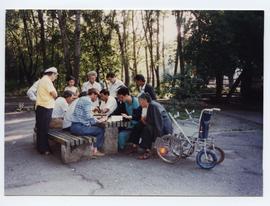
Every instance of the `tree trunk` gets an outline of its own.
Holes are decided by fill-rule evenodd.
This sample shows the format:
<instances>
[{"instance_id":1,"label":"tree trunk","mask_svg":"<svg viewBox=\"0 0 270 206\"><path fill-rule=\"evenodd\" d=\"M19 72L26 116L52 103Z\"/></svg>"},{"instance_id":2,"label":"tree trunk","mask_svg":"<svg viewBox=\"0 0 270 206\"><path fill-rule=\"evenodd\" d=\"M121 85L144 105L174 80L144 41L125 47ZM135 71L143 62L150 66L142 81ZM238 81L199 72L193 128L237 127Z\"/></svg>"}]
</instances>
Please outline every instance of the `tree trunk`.
<instances>
[{"instance_id":1,"label":"tree trunk","mask_svg":"<svg viewBox=\"0 0 270 206\"><path fill-rule=\"evenodd\" d=\"M129 14L124 11L122 11L123 17L123 38L124 54L124 66L125 80L125 84L128 86L130 84L129 69L129 64L127 48L128 40L128 35L127 31L128 25L127 26L128 22L128 16Z\"/></svg>"},{"instance_id":2,"label":"tree trunk","mask_svg":"<svg viewBox=\"0 0 270 206\"><path fill-rule=\"evenodd\" d=\"M81 31L80 24L80 19L81 13L80 15L80 10L76 10L76 15L75 13L76 17L75 30L75 53L74 57L75 55L74 66L74 76L78 82L79 80L80 63L80 29Z\"/></svg>"},{"instance_id":3,"label":"tree trunk","mask_svg":"<svg viewBox=\"0 0 270 206\"><path fill-rule=\"evenodd\" d=\"M33 34L35 38L34 38L35 40L33 45L36 45L33 48L33 53L35 57L35 61L34 58L33 56L33 66L32 68L33 68L30 72L30 78L32 79L34 78L35 80L35 75L36 75L39 62L39 56L40 52L39 47L39 37L38 33L39 34L36 30L38 30L38 25L35 18L34 12L35 11L31 10L31 14L33 22L33 25L34 29L35 29Z\"/></svg>"},{"instance_id":4,"label":"tree trunk","mask_svg":"<svg viewBox=\"0 0 270 206\"><path fill-rule=\"evenodd\" d=\"M183 19L183 11L180 11L180 16L178 20L179 28L179 33L180 35L178 36L179 40L178 38L179 44L179 51L180 67L180 71L183 76L185 73L184 63L183 52L182 34L181 33L181 26Z\"/></svg>"},{"instance_id":5,"label":"tree trunk","mask_svg":"<svg viewBox=\"0 0 270 206\"><path fill-rule=\"evenodd\" d=\"M156 11L157 19L157 39L156 54L156 65L155 72L156 76L157 88L158 93L160 90L160 83L159 68L159 63L160 59L159 48L160 43L159 40L159 21L160 11L158 11L160 10Z\"/></svg>"},{"instance_id":6,"label":"tree trunk","mask_svg":"<svg viewBox=\"0 0 270 206\"><path fill-rule=\"evenodd\" d=\"M175 61L174 75L178 74L177 73L178 63L178 59L180 62L180 74L184 75L183 74L185 73L184 68L184 62L182 49L182 45L181 28L181 24L183 16L183 11L175 11L176 20L177 30L177 45ZM173 82L173 87L175 84L175 79ZM182 86L182 81L181 84Z\"/></svg>"},{"instance_id":7,"label":"tree trunk","mask_svg":"<svg viewBox=\"0 0 270 206\"><path fill-rule=\"evenodd\" d=\"M253 75L251 68L252 68L252 65L251 64L246 67L249 69L245 69L246 71L243 75L241 81L241 87L240 89L241 95L244 100L248 100L248 99L252 98L252 88L251 90Z\"/></svg>"},{"instance_id":8,"label":"tree trunk","mask_svg":"<svg viewBox=\"0 0 270 206\"><path fill-rule=\"evenodd\" d=\"M165 75L165 32L164 30L165 26L164 28L165 17L165 13L162 18L162 59L163 71L163 75Z\"/></svg>"},{"instance_id":9,"label":"tree trunk","mask_svg":"<svg viewBox=\"0 0 270 206\"><path fill-rule=\"evenodd\" d=\"M149 69L148 60L148 49L146 45L145 48L145 57L146 69L147 79L147 83L151 82L150 81Z\"/></svg>"},{"instance_id":10,"label":"tree trunk","mask_svg":"<svg viewBox=\"0 0 270 206\"><path fill-rule=\"evenodd\" d=\"M149 35L149 43L148 47L150 56L150 65L152 80L152 87L155 87L155 70L153 50L153 28L152 15L153 11L152 10L150 11L146 11L146 23L147 21L146 31L148 31Z\"/></svg>"},{"instance_id":11,"label":"tree trunk","mask_svg":"<svg viewBox=\"0 0 270 206\"><path fill-rule=\"evenodd\" d=\"M53 10L51 12L51 19L52 17L51 24L52 28L50 29L52 29L52 33L56 32L54 31L55 29L55 24L54 26L56 16L56 12L57 11ZM53 65L55 64L55 57L54 59L55 54L54 43L49 44L51 45L51 60L50 64ZM54 34L52 37L52 42L56 41L55 40Z\"/></svg>"},{"instance_id":12,"label":"tree trunk","mask_svg":"<svg viewBox=\"0 0 270 206\"><path fill-rule=\"evenodd\" d=\"M68 41L66 27L66 16L65 11L57 10L59 24L61 35L62 42L64 53L64 60L65 64L66 74L67 77L74 74L73 73L72 68L70 62L70 55L68 45Z\"/></svg>"},{"instance_id":13,"label":"tree trunk","mask_svg":"<svg viewBox=\"0 0 270 206\"><path fill-rule=\"evenodd\" d=\"M38 10L38 18L40 25L40 35L41 43L41 47L43 62L43 67L45 70L48 66L46 52L46 47L45 34L44 23L43 14L43 10Z\"/></svg>"},{"instance_id":14,"label":"tree trunk","mask_svg":"<svg viewBox=\"0 0 270 206\"><path fill-rule=\"evenodd\" d=\"M234 80L233 78L234 74L230 74L229 76L228 74L229 88L231 88L233 86Z\"/></svg>"},{"instance_id":15,"label":"tree trunk","mask_svg":"<svg viewBox=\"0 0 270 206\"><path fill-rule=\"evenodd\" d=\"M243 76L243 73L246 71L243 70L234 83L230 89L229 94L228 92L227 98L230 99L232 95L235 91L236 89L239 85Z\"/></svg>"},{"instance_id":16,"label":"tree trunk","mask_svg":"<svg viewBox=\"0 0 270 206\"><path fill-rule=\"evenodd\" d=\"M118 38L120 49L121 56L122 70L124 70L120 73L123 74L124 72L125 76L125 85L129 86L129 79L128 66L126 62L124 43L124 38L122 38L119 28L119 25L118 25L115 27Z\"/></svg>"},{"instance_id":17,"label":"tree trunk","mask_svg":"<svg viewBox=\"0 0 270 206\"><path fill-rule=\"evenodd\" d=\"M216 97L219 101L220 100L222 96L223 84L223 75L221 71L217 71L216 74Z\"/></svg>"},{"instance_id":18,"label":"tree trunk","mask_svg":"<svg viewBox=\"0 0 270 206\"><path fill-rule=\"evenodd\" d=\"M24 29L25 37L26 41L28 54L29 58L29 62L30 62L28 66L25 66L25 69L28 68L25 72L25 75L27 79L28 83L31 83L31 72L33 68L33 49L32 38L31 38L28 26L27 19L28 16L27 11L22 11L21 10L22 14Z\"/></svg>"},{"instance_id":19,"label":"tree trunk","mask_svg":"<svg viewBox=\"0 0 270 206\"><path fill-rule=\"evenodd\" d=\"M136 11L132 10L132 25L133 41L133 65L134 73L133 78L137 73L137 63L136 48L136 34L135 30L134 21L135 12Z\"/></svg>"}]
</instances>

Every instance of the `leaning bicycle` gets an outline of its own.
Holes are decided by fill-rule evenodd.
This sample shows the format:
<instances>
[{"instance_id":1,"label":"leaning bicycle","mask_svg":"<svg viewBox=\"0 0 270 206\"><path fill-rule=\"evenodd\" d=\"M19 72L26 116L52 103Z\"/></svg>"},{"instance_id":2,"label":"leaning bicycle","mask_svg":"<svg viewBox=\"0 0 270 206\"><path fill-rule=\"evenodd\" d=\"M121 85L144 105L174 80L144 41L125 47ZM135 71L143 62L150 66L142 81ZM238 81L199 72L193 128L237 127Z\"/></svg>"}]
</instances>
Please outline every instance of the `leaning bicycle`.
<instances>
[{"instance_id":1,"label":"leaning bicycle","mask_svg":"<svg viewBox=\"0 0 270 206\"><path fill-rule=\"evenodd\" d=\"M224 161L225 155L224 151L219 147L214 144L214 138L209 136L210 122L212 115L214 111L220 111L220 108L213 108L209 109L202 109L199 120L194 119L192 116L193 111L191 112L186 111L189 117L188 119L182 122L193 124L194 127L197 127L197 132L189 136L187 136L182 128L171 114L169 112L169 115L175 127L174 131L176 131L172 134L165 135L157 138L155 144L158 156L164 161L168 163L174 163L181 159L184 159L190 156L196 151L196 162L201 168L206 169L210 169L214 167Z\"/></svg>"}]
</instances>

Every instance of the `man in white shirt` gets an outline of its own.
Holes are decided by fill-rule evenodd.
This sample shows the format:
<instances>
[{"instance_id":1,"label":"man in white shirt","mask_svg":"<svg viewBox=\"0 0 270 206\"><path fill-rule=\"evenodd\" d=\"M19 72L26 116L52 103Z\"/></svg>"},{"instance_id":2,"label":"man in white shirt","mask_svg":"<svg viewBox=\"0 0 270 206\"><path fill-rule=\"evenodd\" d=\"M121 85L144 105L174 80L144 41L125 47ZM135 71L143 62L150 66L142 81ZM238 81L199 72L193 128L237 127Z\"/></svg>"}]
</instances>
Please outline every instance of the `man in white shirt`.
<instances>
[{"instance_id":1,"label":"man in white shirt","mask_svg":"<svg viewBox=\"0 0 270 206\"><path fill-rule=\"evenodd\" d=\"M39 79L35 82L34 83L30 88L29 88L27 92L27 96L28 96L30 100L35 102L36 100L36 98L37 90L40 79Z\"/></svg>"},{"instance_id":2,"label":"man in white shirt","mask_svg":"<svg viewBox=\"0 0 270 206\"><path fill-rule=\"evenodd\" d=\"M92 88L96 89L99 93L102 89L101 84L97 82L96 83L97 73L95 71L91 71L87 73L88 77L88 80L90 81L88 81L84 83L83 82L82 88L82 92L84 92L88 93L88 90ZM99 101L98 99L94 102L92 102L94 107L97 107L99 105Z\"/></svg>"},{"instance_id":3,"label":"man in white shirt","mask_svg":"<svg viewBox=\"0 0 270 206\"><path fill-rule=\"evenodd\" d=\"M90 71L90 73L89 71L87 75L88 77L88 81L84 83L83 82L82 88L82 92L88 92L89 89L93 88L97 90L99 92L100 92L102 88L100 83L96 82L97 74L95 71Z\"/></svg>"},{"instance_id":4,"label":"man in white shirt","mask_svg":"<svg viewBox=\"0 0 270 206\"><path fill-rule=\"evenodd\" d=\"M114 73L108 73L106 76L106 78L110 83L108 87L108 88L110 95L110 96L115 97L117 97L117 91L121 88L119 87L125 86L123 82L120 80L116 78Z\"/></svg>"},{"instance_id":5,"label":"man in white shirt","mask_svg":"<svg viewBox=\"0 0 270 206\"><path fill-rule=\"evenodd\" d=\"M67 90L63 92L63 97L58 97L55 102L55 106L52 113L52 118L50 124L50 128L62 128L63 126L63 119L66 111L68 110L69 106L74 99L74 93L68 90Z\"/></svg>"},{"instance_id":6,"label":"man in white shirt","mask_svg":"<svg viewBox=\"0 0 270 206\"><path fill-rule=\"evenodd\" d=\"M111 96L110 95L109 91L107 89L103 89L102 91L101 89L100 95L101 103L100 107L101 113L105 113L108 116L112 114L114 112L117 107L117 102L115 98Z\"/></svg>"}]
</instances>

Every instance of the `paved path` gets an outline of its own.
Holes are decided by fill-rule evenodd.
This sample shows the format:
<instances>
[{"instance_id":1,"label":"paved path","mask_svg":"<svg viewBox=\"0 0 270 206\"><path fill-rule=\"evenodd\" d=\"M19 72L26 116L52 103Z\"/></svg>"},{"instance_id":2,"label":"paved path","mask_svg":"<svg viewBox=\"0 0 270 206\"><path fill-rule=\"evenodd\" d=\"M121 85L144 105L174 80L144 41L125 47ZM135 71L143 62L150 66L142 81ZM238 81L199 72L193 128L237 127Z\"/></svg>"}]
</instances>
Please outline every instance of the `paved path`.
<instances>
[{"instance_id":1,"label":"paved path","mask_svg":"<svg viewBox=\"0 0 270 206\"><path fill-rule=\"evenodd\" d=\"M61 163L59 155L56 151L53 156L42 156L37 153L32 143L32 130L34 123L34 112L26 112L24 113L9 113L5 115L5 195L162 195L197 196L262 196L263 193L262 188L263 174L262 167L262 144L263 140L262 125L251 121L246 121L242 118L226 114L217 114L213 122L213 131L215 131L216 143L223 148L226 154L226 159L222 164L209 171L200 169L196 164L194 156L186 160L180 161L173 165L167 164L156 158L143 161L137 160L135 155L127 156L120 154L105 157L94 160L83 160L79 162L65 165Z\"/></svg>"}]
</instances>

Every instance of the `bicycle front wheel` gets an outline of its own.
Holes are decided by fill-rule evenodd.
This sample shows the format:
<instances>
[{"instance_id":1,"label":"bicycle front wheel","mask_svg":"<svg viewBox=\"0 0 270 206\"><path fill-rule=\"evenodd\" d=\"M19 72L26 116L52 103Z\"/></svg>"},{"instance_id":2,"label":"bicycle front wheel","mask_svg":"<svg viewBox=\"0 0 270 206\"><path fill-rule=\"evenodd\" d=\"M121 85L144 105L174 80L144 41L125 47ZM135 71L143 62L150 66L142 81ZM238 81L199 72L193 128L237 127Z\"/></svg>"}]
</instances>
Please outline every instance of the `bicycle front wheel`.
<instances>
[{"instance_id":1,"label":"bicycle front wheel","mask_svg":"<svg viewBox=\"0 0 270 206\"><path fill-rule=\"evenodd\" d=\"M176 162L180 159L181 159L181 144L177 144L177 142L175 142L175 137L172 135L165 135L156 139L156 150L158 155L164 162L172 164Z\"/></svg>"},{"instance_id":2,"label":"bicycle front wheel","mask_svg":"<svg viewBox=\"0 0 270 206\"><path fill-rule=\"evenodd\" d=\"M217 163L217 158L216 156L212 151L208 150L204 151L206 150L202 149L203 150L199 151L196 157L196 163L203 169L212 169Z\"/></svg>"}]
</instances>

